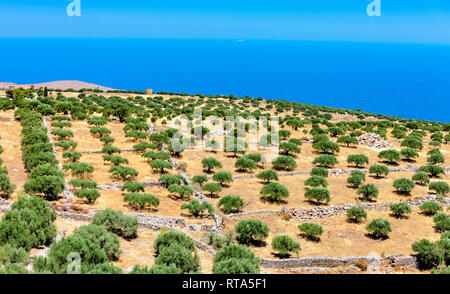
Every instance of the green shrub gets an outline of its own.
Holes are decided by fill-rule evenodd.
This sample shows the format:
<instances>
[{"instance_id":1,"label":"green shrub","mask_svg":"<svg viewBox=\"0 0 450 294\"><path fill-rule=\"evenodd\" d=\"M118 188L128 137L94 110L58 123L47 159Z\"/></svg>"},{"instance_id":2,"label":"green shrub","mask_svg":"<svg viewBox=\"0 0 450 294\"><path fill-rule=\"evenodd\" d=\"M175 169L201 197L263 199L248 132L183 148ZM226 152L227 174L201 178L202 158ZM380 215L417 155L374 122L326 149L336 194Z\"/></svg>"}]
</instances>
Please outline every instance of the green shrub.
<instances>
[{"instance_id":1,"label":"green shrub","mask_svg":"<svg viewBox=\"0 0 450 294\"><path fill-rule=\"evenodd\" d=\"M426 215L435 215L438 211L442 211L442 206L437 203L433 201L427 201L429 202L425 202L419 207L422 212Z\"/></svg>"},{"instance_id":2,"label":"green shrub","mask_svg":"<svg viewBox=\"0 0 450 294\"><path fill-rule=\"evenodd\" d=\"M156 253L158 255L162 248L168 247L172 244L176 243L189 250L190 251L194 251L195 247L194 242L191 238L184 234L176 231L170 230L159 234L158 235L153 245L154 248Z\"/></svg>"},{"instance_id":3,"label":"green shrub","mask_svg":"<svg viewBox=\"0 0 450 294\"><path fill-rule=\"evenodd\" d=\"M278 183L270 183L261 188L260 193L262 197L266 198L270 201L279 202L283 200L284 199L289 197L289 192L287 188L282 185Z\"/></svg>"},{"instance_id":4,"label":"green shrub","mask_svg":"<svg viewBox=\"0 0 450 294\"><path fill-rule=\"evenodd\" d=\"M426 173L422 172L418 172L412 176L412 180L422 185L425 185L430 183L430 179Z\"/></svg>"},{"instance_id":5,"label":"green shrub","mask_svg":"<svg viewBox=\"0 0 450 294\"><path fill-rule=\"evenodd\" d=\"M330 195L330 193L328 189L321 187L314 187L310 189L308 189L305 193L305 198L311 201L314 201L319 204L323 201L327 202L327 203L331 200Z\"/></svg>"},{"instance_id":6,"label":"green shrub","mask_svg":"<svg viewBox=\"0 0 450 294\"><path fill-rule=\"evenodd\" d=\"M413 189L415 186L414 182L412 180L405 178L400 178L396 180L395 180L393 184L393 187L396 188L397 192L405 194L409 194Z\"/></svg>"},{"instance_id":7,"label":"green shrub","mask_svg":"<svg viewBox=\"0 0 450 294\"><path fill-rule=\"evenodd\" d=\"M369 159L366 155L358 154L356 155L349 155L347 158L347 163L351 164L351 163L355 164L356 167L358 167L362 165L367 164L369 163Z\"/></svg>"},{"instance_id":8,"label":"green shrub","mask_svg":"<svg viewBox=\"0 0 450 294\"><path fill-rule=\"evenodd\" d=\"M395 203L389 206L393 216L398 217L404 217L405 214L410 214L412 211L411 207L406 203Z\"/></svg>"},{"instance_id":9,"label":"green shrub","mask_svg":"<svg viewBox=\"0 0 450 294\"><path fill-rule=\"evenodd\" d=\"M272 162L274 169L279 170L291 170L295 169L297 165L295 159L290 156L280 156L276 158L272 161Z\"/></svg>"},{"instance_id":10,"label":"green shrub","mask_svg":"<svg viewBox=\"0 0 450 294\"><path fill-rule=\"evenodd\" d=\"M433 182L429 184L429 189L432 190L436 191L436 194L443 195L444 195L450 192L450 188L447 182L441 181L437 182Z\"/></svg>"},{"instance_id":11,"label":"green shrub","mask_svg":"<svg viewBox=\"0 0 450 294\"><path fill-rule=\"evenodd\" d=\"M192 178L192 183L195 184L199 184L201 186L208 181L208 177L205 175L197 175Z\"/></svg>"},{"instance_id":12,"label":"green shrub","mask_svg":"<svg viewBox=\"0 0 450 294\"><path fill-rule=\"evenodd\" d=\"M251 244L259 241L267 237L269 230L268 226L262 223L261 221L252 219L248 219L246 220L240 220L238 224L235 228L235 232L237 233L237 239L239 243L244 244Z\"/></svg>"},{"instance_id":13,"label":"green shrub","mask_svg":"<svg viewBox=\"0 0 450 294\"><path fill-rule=\"evenodd\" d=\"M326 179L320 176L311 176L311 177L306 180L305 180L304 184L305 186L316 187L321 186L325 188L328 186Z\"/></svg>"},{"instance_id":14,"label":"green shrub","mask_svg":"<svg viewBox=\"0 0 450 294\"><path fill-rule=\"evenodd\" d=\"M332 155L324 154L325 155L321 155L315 158L312 163L315 164L316 164L322 167L332 167L337 164L339 163L336 157Z\"/></svg>"},{"instance_id":15,"label":"green shrub","mask_svg":"<svg viewBox=\"0 0 450 294\"><path fill-rule=\"evenodd\" d=\"M49 244L56 235L56 228L53 223L57 217L55 211L50 208L50 204L45 200L35 196L27 195L14 202L10 210L4 214L0 223L0 245L4 245L8 244L14 247L23 248L27 251L34 247Z\"/></svg>"},{"instance_id":16,"label":"green shrub","mask_svg":"<svg viewBox=\"0 0 450 294\"><path fill-rule=\"evenodd\" d=\"M120 244L119 239L117 235L110 232L103 226L94 225L93 223L88 225L80 226L73 232L73 236L83 238L92 243L96 244L105 251L109 260L117 260L122 252L120 248Z\"/></svg>"},{"instance_id":17,"label":"green shrub","mask_svg":"<svg viewBox=\"0 0 450 294\"><path fill-rule=\"evenodd\" d=\"M436 245L425 239L420 240L422 241L416 242L412 245L412 250L418 253L416 256L420 266L425 269L428 269L436 267L440 265L443 259L442 253L437 249Z\"/></svg>"},{"instance_id":18,"label":"green shrub","mask_svg":"<svg viewBox=\"0 0 450 294\"><path fill-rule=\"evenodd\" d=\"M386 150L379 152L378 157L378 158L383 159L390 164L394 164L401 160L400 152L394 149L388 149L390 150Z\"/></svg>"},{"instance_id":19,"label":"green shrub","mask_svg":"<svg viewBox=\"0 0 450 294\"><path fill-rule=\"evenodd\" d=\"M111 162L113 165L117 166L121 164L127 164L129 163L128 159L125 158L120 156L105 155L102 160Z\"/></svg>"},{"instance_id":20,"label":"green shrub","mask_svg":"<svg viewBox=\"0 0 450 294\"><path fill-rule=\"evenodd\" d=\"M377 198L379 192L375 185L371 184L367 184L360 186L357 190L357 194L360 195L362 195L362 199L366 201L374 201L374 198Z\"/></svg>"},{"instance_id":21,"label":"green shrub","mask_svg":"<svg viewBox=\"0 0 450 294\"><path fill-rule=\"evenodd\" d=\"M113 176L117 178L121 178L122 180L126 180L129 178L133 179L134 178L138 176L138 172L133 168L130 167L114 166L107 171L111 173L112 173Z\"/></svg>"},{"instance_id":22,"label":"green shrub","mask_svg":"<svg viewBox=\"0 0 450 294\"><path fill-rule=\"evenodd\" d=\"M231 245L225 247L218 251L214 257L213 262L213 274L259 274L260 272L259 266L260 262L259 258L248 248L244 246L240 245Z\"/></svg>"},{"instance_id":23,"label":"green shrub","mask_svg":"<svg viewBox=\"0 0 450 294\"><path fill-rule=\"evenodd\" d=\"M145 190L144 186L142 183L136 182L126 182L128 183L124 183L121 189L121 191L125 191L125 190L132 193L140 192L144 192Z\"/></svg>"},{"instance_id":24,"label":"green shrub","mask_svg":"<svg viewBox=\"0 0 450 294\"><path fill-rule=\"evenodd\" d=\"M4 173L0 173L0 197L3 198L8 199L13 193L15 189L15 185L13 184L11 184L10 179L8 175Z\"/></svg>"},{"instance_id":25,"label":"green shrub","mask_svg":"<svg viewBox=\"0 0 450 294\"><path fill-rule=\"evenodd\" d=\"M128 193L130 194L124 194L124 201L128 202L130 206L131 206L136 209L140 209L142 210L146 208L146 206L153 207L158 207L160 202L158 198L151 194L150 194Z\"/></svg>"},{"instance_id":26,"label":"green shrub","mask_svg":"<svg viewBox=\"0 0 450 294\"><path fill-rule=\"evenodd\" d=\"M210 197L214 197L214 196L216 193L220 193L222 190L221 186L219 184L215 183L206 183L206 184L202 186L202 190L205 191L210 192Z\"/></svg>"},{"instance_id":27,"label":"green shrub","mask_svg":"<svg viewBox=\"0 0 450 294\"><path fill-rule=\"evenodd\" d=\"M367 219L367 214L365 210L363 208L359 207L355 206L357 207L353 207L347 210L347 214L346 214L349 221L356 222L360 222L364 219Z\"/></svg>"},{"instance_id":28,"label":"green shrub","mask_svg":"<svg viewBox=\"0 0 450 294\"><path fill-rule=\"evenodd\" d=\"M381 218L377 218L370 222L366 227L366 228L369 232L370 235L375 238L381 238L383 239L388 237L388 233L392 231L390 222L387 220Z\"/></svg>"},{"instance_id":29,"label":"green shrub","mask_svg":"<svg viewBox=\"0 0 450 294\"><path fill-rule=\"evenodd\" d=\"M433 218L433 219L435 223L435 229L439 232L443 232L450 231L450 216L444 213L439 213L441 214L436 214Z\"/></svg>"},{"instance_id":30,"label":"green shrub","mask_svg":"<svg viewBox=\"0 0 450 294\"><path fill-rule=\"evenodd\" d=\"M300 245L299 243L292 240L289 236L283 235L282 236L278 236L272 239L272 248L277 251L278 251L280 256L283 257L289 256L289 253L292 252L296 253L298 255L299 251L301 250Z\"/></svg>"},{"instance_id":31,"label":"green shrub","mask_svg":"<svg viewBox=\"0 0 450 294\"><path fill-rule=\"evenodd\" d=\"M257 163L251 159L245 156L237 159L235 163L235 168L239 171L245 171L250 170L257 169Z\"/></svg>"},{"instance_id":32,"label":"green shrub","mask_svg":"<svg viewBox=\"0 0 450 294\"><path fill-rule=\"evenodd\" d=\"M82 189L80 190L74 191L74 195L80 198L86 198L86 201L90 204L94 203L96 199L98 199L100 196L100 192L96 189Z\"/></svg>"},{"instance_id":33,"label":"green shrub","mask_svg":"<svg viewBox=\"0 0 450 294\"><path fill-rule=\"evenodd\" d=\"M194 216L195 217L202 217L205 210L209 213L212 213L214 210L212 206L209 202L203 201L205 202L200 202L197 200L192 200L188 203L182 204L181 209L188 209L190 214Z\"/></svg>"},{"instance_id":34,"label":"green shrub","mask_svg":"<svg viewBox=\"0 0 450 294\"><path fill-rule=\"evenodd\" d=\"M305 235L305 237L311 240L319 240L319 236L322 235L323 231L323 227L317 224L308 222L304 222L298 226L299 230Z\"/></svg>"},{"instance_id":35,"label":"green shrub","mask_svg":"<svg viewBox=\"0 0 450 294\"><path fill-rule=\"evenodd\" d=\"M182 274L194 273L198 272L200 268L199 263L199 258L196 252L187 249L179 244L175 243L167 247L163 247L160 251L158 255L155 260L155 265L164 265L169 266L173 264L180 270Z\"/></svg>"},{"instance_id":36,"label":"green shrub","mask_svg":"<svg viewBox=\"0 0 450 294\"><path fill-rule=\"evenodd\" d=\"M209 173L210 173L212 169L217 168L222 168L222 164L217 160L215 158L209 157L211 158L206 158L201 161L203 162L201 162L204 169Z\"/></svg>"},{"instance_id":37,"label":"green shrub","mask_svg":"<svg viewBox=\"0 0 450 294\"><path fill-rule=\"evenodd\" d=\"M114 233L127 239L131 239L137 237L137 231L139 224L137 218L125 215L122 212L109 209L105 209L107 210L100 211L95 214L92 220L92 224L105 226L109 231Z\"/></svg>"},{"instance_id":38,"label":"green shrub","mask_svg":"<svg viewBox=\"0 0 450 294\"><path fill-rule=\"evenodd\" d=\"M316 167L312 168L311 172L311 176L320 176L326 178L328 177L328 170L324 168L320 167Z\"/></svg>"},{"instance_id":39,"label":"green shrub","mask_svg":"<svg viewBox=\"0 0 450 294\"><path fill-rule=\"evenodd\" d=\"M373 165L369 168L369 172L372 174L374 174L379 178L384 175L385 176L387 176L389 173L389 169L387 166L383 165Z\"/></svg>"},{"instance_id":40,"label":"green shrub","mask_svg":"<svg viewBox=\"0 0 450 294\"><path fill-rule=\"evenodd\" d=\"M154 170L159 170L160 173L164 173L165 171L165 169L173 169L172 164L169 163L169 162L161 160L154 160L150 163L150 167Z\"/></svg>"},{"instance_id":41,"label":"green shrub","mask_svg":"<svg viewBox=\"0 0 450 294\"><path fill-rule=\"evenodd\" d=\"M184 178L180 175L162 175L158 180L164 187L168 187L171 185L179 185L183 183ZM206 180L207 182L207 179Z\"/></svg>"},{"instance_id":42,"label":"green shrub","mask_svg":"<svg viewBox=\"0 0 450 294\"><path fill-rule=\"evenodd\" d=\"M221 172L217 172L213 175L212 179L217 182L221 185L222 185L225 183L229 183L233 182L233 178L231 173L229 172L223 171L219 171Z\"/></svg>"},{"instance_id":43,"label":"green shrub","mask_svg":"<svg viewBox=\"0 0 450 294\"><path fill-rule=\"evenodd\" d=\"M271 180L277 181L279 180L278 175L274 170L268 169L270 170L265 170L261 172L256 175L257 178L264 181L266 183L270 183Z\"/></svg>"},{"instance_id":44,"label":"green shrub","mask_svg":"<svg viewBox=\"0 0 450 294\"><path fill-rule=\"evenodd\" d=\"M409 161L415 158L417 158L419 157L419 153L414 149L410 148L405 148L400 151L400 154L403 159Z\"/></svg>"},{"instance_id":45,"label":"green shrub","mask_svg":"<svg viewBox=\"0 0 450 294\"><path fill-rule=\"evenodd\" d=\"M428 166L423 166L419 168L420 173L421 172L424 172L428 174L432 177L437 177L441 174L445 174L445 171L443 167L436 165L426 165Z\"/></svg>"},{"instance_id":46,"label":"green shrub","mask_svg":"<svg viewBox=\"0 0 450 294\"><path fill-rule=\"evenodd\" d=\"M222 210L226 213L237 213L241 211L243 207L244 203L244 201L239 196L231 195L225 195L227 196L223 196L219 201L218 200L217 207L219 207L223 206Z\"/></svg>"}]
</instances>

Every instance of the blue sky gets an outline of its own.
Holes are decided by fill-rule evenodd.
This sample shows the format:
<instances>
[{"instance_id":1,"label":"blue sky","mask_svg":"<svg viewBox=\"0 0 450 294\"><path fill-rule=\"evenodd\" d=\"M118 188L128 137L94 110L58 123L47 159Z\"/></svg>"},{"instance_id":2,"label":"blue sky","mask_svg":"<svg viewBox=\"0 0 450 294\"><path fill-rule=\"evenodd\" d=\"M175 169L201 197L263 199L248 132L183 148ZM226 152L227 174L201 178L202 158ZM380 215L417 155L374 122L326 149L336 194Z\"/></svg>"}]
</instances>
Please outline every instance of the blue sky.
<instances>
[{"instance_id":1,"label":"blue sky","mask_svg":"<svg viewBox=\"0 0 450 294\"><path fill-rule=\"evenodd\" d=\"M124 1L114 0L81 0L81 17L70 17L66 15L66 6L72 1L64 0L0 0L0 37L72 37L181 38L222 39L268 39L301 40L361 41L450 44L450 0L381 0L381 17L369 17L366 13L366 7L373 0L296 0L292 1L280 0L229 0L225 1L219 0L149 0L145 1L129 0Z\"/></svg>"}]
</instances>

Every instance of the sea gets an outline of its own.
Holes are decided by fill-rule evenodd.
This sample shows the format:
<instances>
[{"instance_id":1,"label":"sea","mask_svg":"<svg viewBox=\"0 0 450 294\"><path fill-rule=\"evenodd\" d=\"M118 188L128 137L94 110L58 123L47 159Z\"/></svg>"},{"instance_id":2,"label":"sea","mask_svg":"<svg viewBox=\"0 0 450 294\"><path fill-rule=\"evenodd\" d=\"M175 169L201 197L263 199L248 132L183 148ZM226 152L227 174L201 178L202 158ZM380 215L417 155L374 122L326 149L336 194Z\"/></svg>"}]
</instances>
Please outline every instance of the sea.
<instances>
[{"instance_id":1,"label":"sea","mask_svg":"<svg viewBox=\"0 0 450 294\"><path fill-rule=\"evenodd\" d=\"M420 119L450 123L450 45L321 41L233 40L153 39L45 39L35 38L25 39L0 39L0 81L22 84L62 80L79 80L119 89L164 91L191 94L248 96L269 99L281 99L303 103L365 111L411 119Z\"/></svg>"}]
</instances>

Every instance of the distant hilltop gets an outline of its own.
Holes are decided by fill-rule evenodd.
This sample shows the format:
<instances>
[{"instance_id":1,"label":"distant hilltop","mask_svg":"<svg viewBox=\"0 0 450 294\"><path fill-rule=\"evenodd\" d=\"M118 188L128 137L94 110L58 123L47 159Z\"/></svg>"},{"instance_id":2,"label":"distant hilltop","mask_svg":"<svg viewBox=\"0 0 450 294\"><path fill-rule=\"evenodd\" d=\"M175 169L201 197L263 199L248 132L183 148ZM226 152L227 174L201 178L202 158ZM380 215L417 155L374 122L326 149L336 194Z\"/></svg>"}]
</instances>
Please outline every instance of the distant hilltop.
<instances>
[{"instance_id":1,"label":"distant hilltop","mask_svg":"<svg viewBox=\"0 0 450 294\"><path fill-rule=\"evenodd\" d=\"M0 89L6 89L25 88L29 88L32 86L35 88L46 87L50 89L59 89L63 90L72 89L76 90L85 89L96 89L104 91L110 91L115 89L94 84L80 81L52 81L54 82L49 82L30 84L23 84L21 85L13 83L5 82L0 82Z\"/></svg>"}]
</instances>

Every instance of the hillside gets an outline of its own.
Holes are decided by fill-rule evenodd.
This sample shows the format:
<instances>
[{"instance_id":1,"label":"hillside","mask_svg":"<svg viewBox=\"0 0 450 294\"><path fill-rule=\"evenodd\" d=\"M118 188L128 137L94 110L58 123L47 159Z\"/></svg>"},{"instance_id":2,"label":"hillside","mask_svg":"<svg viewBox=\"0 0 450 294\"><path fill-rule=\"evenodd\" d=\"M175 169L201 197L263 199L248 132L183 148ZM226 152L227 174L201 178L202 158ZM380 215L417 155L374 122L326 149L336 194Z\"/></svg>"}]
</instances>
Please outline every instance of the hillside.
<instances>
[{"instance_id":1,"label":"hillside","mask_svg":"<svg viewBox=\"0 0 450 294\"><path fill-rule=\"evenodd\" d=\"M30 100L24 99L26 93L17 92L14 99L0 98L1 157L0 180L0 210L7 214L12 204L26 194L35 195L58 214L48 226L55 225L55 232L47 243L37 241L24 249L34 261L39 256L48 258L39 267L24 261L27 270L58 272L51 264L50 244L73 241L77 228L91 228L90 233L78 238L97 241L93 236L102 230L92 225L107 226L111 243L102 243L97 256L84 264L83 272L130 272L137 264L142 272L265 273L426 273L449 262L441 257L440 262L424 267L412 245L425 238L438 253L448 249L438 247L448 239L449 221L450 124L404 119L350 110L314 106L291 102L227 96L211 96L164 93L153 95L134 95L118 93L92 94L73 92L56 93ZM250 115L256 118L279 118L279 129L276 122L270 122L271 138L261 132L265 128L248 119ZM237 249L245 258L235 252L222 261L214 261L214 256L237 244L244 245ZM190 143L179 150L174 139L178 131ZM17 241L13 234L2 234L0 224L0 240L7 244ZM239 118L222 129L219 122L229 116ZM110 253L113 247L118 256L105 258L102 254ZM225 149L228 138L234 138L230 149ZM185 127L181 115L185 115L191 124ZM203 115L196 117L195 108L202 110ZM170 261L181 260L182 264L170 265ZM101 215L106 212L124 216Z\"/></svg>"},{"instance_id":2,"label":"hillside","mask_svg":"<svg viewBox=\"0 0 450 294\"><path fill-rule=\"evenodd\" d=\"M96 89L106 91L115 90L112 88L106 87L90 83L79 81L53 81L49 82L30 84L18 84L6 82L0 82L0 89L21 88L29 88L32 86L36 88L46 87L50 89L59 89L64 90L71 89L75 90L86 89Z\"/></svg>"}]
</instances>

